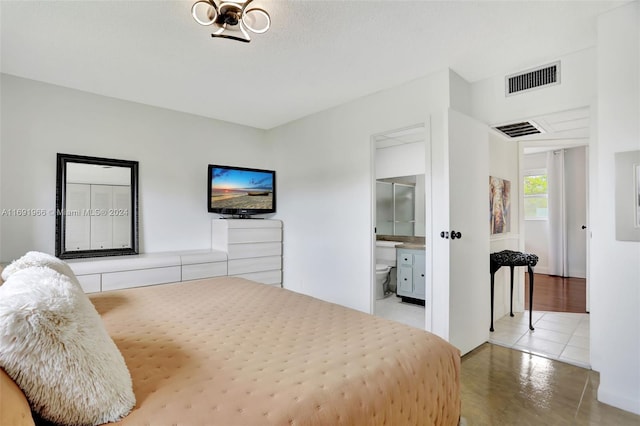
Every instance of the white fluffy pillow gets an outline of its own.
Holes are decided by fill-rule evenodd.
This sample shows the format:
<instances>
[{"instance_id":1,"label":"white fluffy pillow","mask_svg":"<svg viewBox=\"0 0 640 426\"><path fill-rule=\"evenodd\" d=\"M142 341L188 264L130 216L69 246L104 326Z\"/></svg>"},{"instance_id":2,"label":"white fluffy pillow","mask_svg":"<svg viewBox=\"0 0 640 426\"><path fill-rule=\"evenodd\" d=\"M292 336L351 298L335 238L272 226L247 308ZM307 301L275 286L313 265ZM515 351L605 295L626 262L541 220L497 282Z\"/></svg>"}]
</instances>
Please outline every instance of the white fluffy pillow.
<instances>
[{"instance_id":1,"label":"white fluffy pillow","mask_svg":"<svg viewBox=\"0 0 640 426\"><path fill-rule=\"evenodd\" d=\"M0 288L0 365L16 382L24 392L32 407L43 419L66 425L94 425L115 421L128 414L135 404L131 378L123 357L108 334L94 306L80 288L71 282L70 278L46 267L30 267L11 274Z\"/></svg>"},{"instance_id":2,"label":"white fluffy pillow","mask_svg":"<svg viewBox=\"0 0 640 426\"><path fill-rule=\"evenodd\" d=\"M20 270L36 266L48 267L70 278L74 284L80 285L75 275L67 263L56 257L49 254L35 251L30 251L4 268L1 277L5 282L11 275Z\"/></svg>"}]
</instances>

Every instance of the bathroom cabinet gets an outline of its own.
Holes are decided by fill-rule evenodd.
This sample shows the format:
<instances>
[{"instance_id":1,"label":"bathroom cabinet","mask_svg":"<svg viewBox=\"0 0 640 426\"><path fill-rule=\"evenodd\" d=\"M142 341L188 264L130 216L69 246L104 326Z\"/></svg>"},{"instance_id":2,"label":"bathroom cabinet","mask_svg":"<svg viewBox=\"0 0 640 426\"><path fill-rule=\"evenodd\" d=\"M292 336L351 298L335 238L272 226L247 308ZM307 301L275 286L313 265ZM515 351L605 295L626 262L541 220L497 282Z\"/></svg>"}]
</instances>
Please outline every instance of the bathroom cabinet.
<instances>
[{"instance_id":1,"label":"bathroom cabinet","mask_svg":"<svg viewBox=\"0 0 640 426\"><path fill-rule=\"evenodd\" d=\"M416 249L407 249L397 248L397 295L403 297L422 300L425 300L425 251Z\"/></svg>"}]
</instances>

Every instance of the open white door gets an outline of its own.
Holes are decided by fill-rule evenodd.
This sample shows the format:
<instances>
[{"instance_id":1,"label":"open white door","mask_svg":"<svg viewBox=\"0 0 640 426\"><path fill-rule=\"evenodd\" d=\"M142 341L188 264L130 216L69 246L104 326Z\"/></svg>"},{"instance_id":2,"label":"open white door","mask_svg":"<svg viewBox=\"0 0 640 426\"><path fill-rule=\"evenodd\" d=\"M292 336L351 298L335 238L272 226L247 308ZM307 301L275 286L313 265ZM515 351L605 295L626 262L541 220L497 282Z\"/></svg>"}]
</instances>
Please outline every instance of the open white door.
<instances>
[{"instance_id":1,"label":"open white door","mask_svg":"<svg viewBox=\"0 0 640 426\"><path fill-rule=\"evenodd\" d=\"M465 354L489 339L490 308L489 241L488 198L489 164L488 129L485 125L450 108L442 121L442 134L438 134L436 124L432 138L433 232L431 238L433 245L433 284L432 331L448 340Z\"/></svg>"}]
</instances>

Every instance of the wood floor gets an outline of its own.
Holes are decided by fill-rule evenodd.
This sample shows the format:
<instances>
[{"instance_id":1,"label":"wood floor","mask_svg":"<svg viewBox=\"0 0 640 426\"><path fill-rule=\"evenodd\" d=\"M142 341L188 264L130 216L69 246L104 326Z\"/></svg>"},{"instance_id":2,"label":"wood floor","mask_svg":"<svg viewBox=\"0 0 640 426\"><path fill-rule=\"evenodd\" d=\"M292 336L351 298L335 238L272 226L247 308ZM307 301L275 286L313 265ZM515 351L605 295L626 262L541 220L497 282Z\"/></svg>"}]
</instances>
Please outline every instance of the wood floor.
<instances>
[{"instance_id":1,"label":"wood floor","mask_svg":"<svg viewBox=\"0 0 640 426\"><path fill-rule=\"evenodd\" d=\"M533 310L561 312L585 313L586 303L586 283L585 279L579 278L566 278L541 274L534 274L534 283ZM527 273L525 273L525 307L529 307L529 278Z\"/></svg>"},{"instance_id":2,"label":"wood floor","mask_svg":"<svg viewBox=\"0 0 640 426\"><path fill-rule=\"evenodd\" d=\"M462 357L461 372L462 418L461 425L472 426L476 425L497 426L580 425L640 426L640 416L598 402L596 394L599 381L599 374L593 371L557 361L486 343Z\"/></svg>"}]
</instances>

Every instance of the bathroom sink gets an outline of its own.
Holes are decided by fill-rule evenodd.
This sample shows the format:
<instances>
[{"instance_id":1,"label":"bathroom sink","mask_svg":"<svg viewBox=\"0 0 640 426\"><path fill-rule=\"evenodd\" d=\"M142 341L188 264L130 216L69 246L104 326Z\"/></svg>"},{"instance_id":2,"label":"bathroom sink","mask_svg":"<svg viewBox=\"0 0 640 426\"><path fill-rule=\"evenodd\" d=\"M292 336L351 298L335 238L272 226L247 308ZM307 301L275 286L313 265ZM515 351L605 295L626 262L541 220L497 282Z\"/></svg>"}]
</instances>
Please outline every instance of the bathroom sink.
<instances>
[{"instance_id":1,"label":"bathroom sink","mask_svg":"<svg viewBox=\"0 0 640 426\"><path fill-rule=\"evenodd\" d=\"M404 243L397 246L396 247L396 248L401 249L416 249L418 250L425 249L425 244L405 243Z\"/></svg>"},{"instance_id":2,"label":"bathroom sink","mask_svg":"<svg viewBox=\"0 0 640 426\"><path fill-rule=\"evenodd\" d=\"M376 246L381 247L394 247L399 244L402 244L402 242L392 241L390 241L376 240Z\"/></svg>"}]
</instances>

